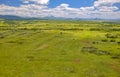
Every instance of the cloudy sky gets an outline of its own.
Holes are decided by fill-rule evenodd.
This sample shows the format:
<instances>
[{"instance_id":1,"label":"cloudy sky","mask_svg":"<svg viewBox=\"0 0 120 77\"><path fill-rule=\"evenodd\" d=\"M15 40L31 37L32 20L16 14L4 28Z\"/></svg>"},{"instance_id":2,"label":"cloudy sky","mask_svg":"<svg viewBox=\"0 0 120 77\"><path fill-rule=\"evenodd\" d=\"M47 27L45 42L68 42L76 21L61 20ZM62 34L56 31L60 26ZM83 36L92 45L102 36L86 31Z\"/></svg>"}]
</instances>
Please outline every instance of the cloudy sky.
<instances>
[{"instance_id":1,"label":"cloudy sky","mask_svg":"<svg viewBox=\"0 0 120 77\"><path fill-rule=\"evenodd\" d=\"M96 18L113 19L120 19L120 0L0 0L0 15L13 15L25 17L45 17L52 16L57 17L74 18Z\"/></svg>"}]
</instances>

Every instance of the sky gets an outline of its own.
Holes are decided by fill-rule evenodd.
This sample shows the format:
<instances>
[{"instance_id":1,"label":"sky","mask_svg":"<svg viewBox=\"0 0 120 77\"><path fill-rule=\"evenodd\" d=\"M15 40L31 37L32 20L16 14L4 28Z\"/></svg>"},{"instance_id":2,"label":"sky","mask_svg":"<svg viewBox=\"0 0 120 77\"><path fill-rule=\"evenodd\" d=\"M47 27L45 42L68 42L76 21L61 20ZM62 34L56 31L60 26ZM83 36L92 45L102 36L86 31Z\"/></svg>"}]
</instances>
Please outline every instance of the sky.
<instances>
[{"instance_id":1,"label":"sky","mask_svg":"<svg viewBox=\"0 0 120 77\"><path fill-rule=\"evenodd\" d=\"M94 18L111 19L120 19L120 0L0 0L0 15L12 15L24 17L49 17L53 16L56 17L73 18Z\"/></svg>"}]
</instances>

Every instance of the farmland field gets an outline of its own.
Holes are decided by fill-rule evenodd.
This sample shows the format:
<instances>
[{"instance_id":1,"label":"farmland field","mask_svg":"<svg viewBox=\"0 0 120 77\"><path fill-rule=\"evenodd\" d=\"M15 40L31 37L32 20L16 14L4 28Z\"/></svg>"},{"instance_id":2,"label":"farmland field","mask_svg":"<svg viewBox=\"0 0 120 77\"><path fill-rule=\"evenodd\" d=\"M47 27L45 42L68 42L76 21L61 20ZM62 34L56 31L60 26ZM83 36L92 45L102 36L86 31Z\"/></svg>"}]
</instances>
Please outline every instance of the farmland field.
<instances>
[{"instance_id":1,"label":"farmland field","mask_svg":"<svg viewBox=\"0 0 120 77\"><path fill-rule=\"evenodd\" d=\"M0 20L0 77L120 77L120 23L111 22L99 21L80 21L64 20L66 21L60 20Z\"/></svg>"}]
</instances>

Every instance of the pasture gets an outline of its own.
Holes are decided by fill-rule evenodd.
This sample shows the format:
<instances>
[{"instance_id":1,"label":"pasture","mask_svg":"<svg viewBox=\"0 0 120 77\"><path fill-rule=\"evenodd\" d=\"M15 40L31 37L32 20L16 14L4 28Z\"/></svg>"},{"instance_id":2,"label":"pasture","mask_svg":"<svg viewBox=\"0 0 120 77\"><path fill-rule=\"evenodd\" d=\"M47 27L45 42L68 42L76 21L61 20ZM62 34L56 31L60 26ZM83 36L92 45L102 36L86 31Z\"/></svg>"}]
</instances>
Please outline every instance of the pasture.
<instances>
[{"instance_id":1,"label":"pasture","mask_svg":"<svg viewBox=\"0 0 120 77\"><path fill-rule=\"evenodd\" d=\"M0 77L120 77L120 23L101 21L86 21L64 20L66 21L60 20L0 20Z\"/></svg>"}]
</instances>

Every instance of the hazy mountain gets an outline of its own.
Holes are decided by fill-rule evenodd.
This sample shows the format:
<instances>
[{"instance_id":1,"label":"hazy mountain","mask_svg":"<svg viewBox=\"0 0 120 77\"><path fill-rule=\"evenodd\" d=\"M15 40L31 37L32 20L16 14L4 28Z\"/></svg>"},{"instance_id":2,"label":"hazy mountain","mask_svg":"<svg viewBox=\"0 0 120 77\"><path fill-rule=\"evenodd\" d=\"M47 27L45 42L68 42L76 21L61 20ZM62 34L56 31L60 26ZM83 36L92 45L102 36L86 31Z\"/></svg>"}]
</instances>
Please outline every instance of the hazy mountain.
<instances>
[{"instance_id":1,"label":"hazy mountain","mask_svg":"<svg viewBox=\"0 0 120 77\"><path fill-rule=\"evenodd\" d=\"M57 17L52 16L46 17L41 17L37 18L33 17L29 18L31 17L22 17L11 15L0 15L0 19L4 19L13 20L20 20L24 19L33 20L31 19L40 20L115 20L120 21L120 19L107 19L93 18L71 18Z\"/></svg>"},{"instance_id":2,"label":"hazy mountain","mask_svg":"<svg viewBox=\"0 0 120 77\"><path fill-rule=\"evenodd\" d=\"M18 19L22 19L22 17L11 15L0 15L0 19L11 19L9 20Z\"/></svg>"}]
</instances>

